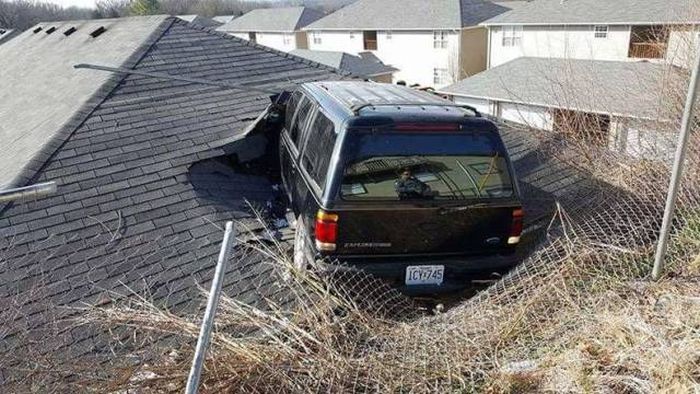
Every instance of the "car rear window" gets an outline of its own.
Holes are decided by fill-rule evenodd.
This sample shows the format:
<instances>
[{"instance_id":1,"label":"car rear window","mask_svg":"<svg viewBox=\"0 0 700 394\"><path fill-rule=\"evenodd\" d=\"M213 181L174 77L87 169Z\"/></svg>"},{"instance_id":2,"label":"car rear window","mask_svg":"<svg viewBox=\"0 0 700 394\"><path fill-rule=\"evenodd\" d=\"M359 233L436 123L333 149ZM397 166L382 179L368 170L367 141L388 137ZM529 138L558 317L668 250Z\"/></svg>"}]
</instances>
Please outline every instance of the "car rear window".
<instances>
[{"instance_id":1,"label":"car rear window","mask_svg":"<svg viewBox=\"0 0 700 394\"><path fill-rule=\"evenodd\" d=\"M478 136L469 135L391 136L372 136L362 137L356 142L355 147L358 159L350 161L345 167L340 193L343 200L460 200L506 198L514 196L513 181L510 173L505 151L499 138L494 134L486 134ZM375 154L384 147L386 154Z\"/></svg>"}]
</instances>

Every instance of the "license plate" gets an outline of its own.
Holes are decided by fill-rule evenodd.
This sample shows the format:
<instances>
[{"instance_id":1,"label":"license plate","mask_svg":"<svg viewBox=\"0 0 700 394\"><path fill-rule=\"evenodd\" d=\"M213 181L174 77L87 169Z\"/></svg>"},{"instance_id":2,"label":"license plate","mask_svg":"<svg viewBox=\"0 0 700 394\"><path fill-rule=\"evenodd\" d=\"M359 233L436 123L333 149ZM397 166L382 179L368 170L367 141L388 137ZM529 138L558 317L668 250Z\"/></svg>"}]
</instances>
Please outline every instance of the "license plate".
<instances>
[{"instance_id":1,"label":"license plate","mask_svg":"<svg viewBox=\"0 0 700 394\"><path fill-rule=\"evenodd\" d=\"M428 284L438 285L442 284L444 275L444 265L431 265L429 266L408 266L406 269L405 284L408 285L430 285Z\"/></svg>"}]
</instances>

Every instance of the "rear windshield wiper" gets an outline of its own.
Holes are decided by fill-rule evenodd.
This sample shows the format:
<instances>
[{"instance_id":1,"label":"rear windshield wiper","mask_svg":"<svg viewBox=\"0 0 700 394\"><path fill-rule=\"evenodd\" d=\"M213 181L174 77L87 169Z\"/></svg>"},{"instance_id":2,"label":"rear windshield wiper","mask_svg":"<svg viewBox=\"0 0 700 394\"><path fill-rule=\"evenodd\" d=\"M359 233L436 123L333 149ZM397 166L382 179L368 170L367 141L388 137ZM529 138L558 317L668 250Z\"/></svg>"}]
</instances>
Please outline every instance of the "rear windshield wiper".
<instances>
[{"instance_id":1,"label":"rear windshield wiper","mask_svg":"<svg viewBox=\"0 0 700 394\"><path fill-rule=\"evenodd\" d=\"M481 198L481 191L476 181L459 159L455 159L456 162L462 171L463 171L474 187L475 192L476 191L478 199L479 198Z\"/></svg>"},{"instance_id":2,"label":"rear windshield wiper","mask_svg":"<svg viewBox=\"0 0 700 394\"><path fill-rule=\"evenodd\" d=\"M486 183L488 179L491 175L493 173L493 169L496 161L498 157L498 152L496 152L492 157L489 166L489 168L486 175L482 179L478 189L479 194L480 194Z\"/></svg>"}]
</instances>

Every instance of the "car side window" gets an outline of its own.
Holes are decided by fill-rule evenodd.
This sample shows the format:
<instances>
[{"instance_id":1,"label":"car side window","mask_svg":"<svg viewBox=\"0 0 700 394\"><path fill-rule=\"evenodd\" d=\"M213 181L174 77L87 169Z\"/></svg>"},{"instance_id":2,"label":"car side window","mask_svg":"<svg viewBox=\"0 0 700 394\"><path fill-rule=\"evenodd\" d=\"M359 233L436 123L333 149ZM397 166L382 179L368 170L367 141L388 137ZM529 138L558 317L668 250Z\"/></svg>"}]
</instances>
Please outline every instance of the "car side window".
<instances>
[{"instance_id":1,"label":"car side window","mask_svg":"<svg viewBox=\"0 0 700 394\"><path fill-rule=\"evenodd\" d=\"M322 186L325 182L324 178L327 173L336 139L336 134L333 122L324 114L319 110L312 123L308 137L306 141L306 147L303 152L302 161L303 166L317 184Z\"/></svg>"},{"instance_id":2,"label":"car side window","mask_svg":"<svg viewBox=\"0 0 700 394\"><path fill-rule=\"evenodd\" d=\"M285 116L285 127L288 131L292 129L291 128L297 107L302 96L301 92L295 91L290 97L286 107Z\"/></svg>"},{"instance_id":3,"label":"car side window","mask_svg":"<svg viewBox=\"0 0 700 394\"><path fill-rule=\"evenodd\" d=\"M293 121L289 130L290 136L293 143L299 148L300 146L300 138L304 128L312 112L313 107L313 103L308 97L302 96L301 100L298 105Z\"/></svg>"}]
</instances>

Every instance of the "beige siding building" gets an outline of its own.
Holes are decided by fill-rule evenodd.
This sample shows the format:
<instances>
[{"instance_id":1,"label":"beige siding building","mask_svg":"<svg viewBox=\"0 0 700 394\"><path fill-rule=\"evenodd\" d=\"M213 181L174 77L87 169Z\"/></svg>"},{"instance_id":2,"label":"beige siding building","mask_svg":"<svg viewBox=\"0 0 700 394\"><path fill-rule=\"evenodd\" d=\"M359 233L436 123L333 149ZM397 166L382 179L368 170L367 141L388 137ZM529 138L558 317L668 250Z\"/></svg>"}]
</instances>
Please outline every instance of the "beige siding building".
<instances>
[{"instance_id":1,"label":"beige siding building","mask_svg":"<svg viewBox=\"0 0 700 394\"><path fill-rule=\"evenodd\" d=\"M410 85L415 84L428 87L442 87L484 70L487 63L487 29L478 24L522 4L516 1L495 2L478 0L359 0L307 26L304 30L309 34L309 50L340 51L356 54L369 50L384 62L398 68L393 78L394 82L403 81Z\"/></svg>"}]
</instances>

